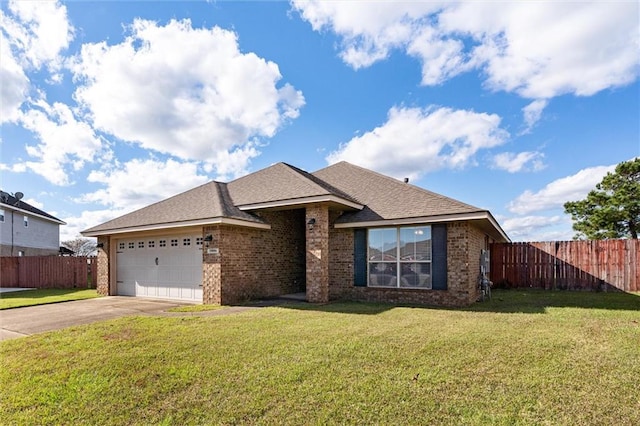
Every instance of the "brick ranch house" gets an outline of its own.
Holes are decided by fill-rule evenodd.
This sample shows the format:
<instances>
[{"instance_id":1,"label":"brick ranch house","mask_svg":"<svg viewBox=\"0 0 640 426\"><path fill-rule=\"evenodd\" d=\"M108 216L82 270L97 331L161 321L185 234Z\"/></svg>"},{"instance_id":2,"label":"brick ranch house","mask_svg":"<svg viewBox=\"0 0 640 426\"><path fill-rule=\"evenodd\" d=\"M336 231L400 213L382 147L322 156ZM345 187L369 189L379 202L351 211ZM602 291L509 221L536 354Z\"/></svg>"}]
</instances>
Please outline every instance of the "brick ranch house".
<instances>
[{"instance_id":1,"label":"brick ranch house","mask_svg":"<svg viewBox=\"0 0 640 426\"><path fill-rule=\"evenodd\" d=\"M490 212L345 162L340 162L310 174L288 164L280 163L227 183L213 181L84 231L83 235L98 239L98 292L104 295L125 295L188 300L210 304L232 304L248 300L304 292L308 302L324 303L334 299L457 306L466 306L477 300L477 284L481 249L487 249L491 242L510 241Z\"/></svg>"}]
</instances>

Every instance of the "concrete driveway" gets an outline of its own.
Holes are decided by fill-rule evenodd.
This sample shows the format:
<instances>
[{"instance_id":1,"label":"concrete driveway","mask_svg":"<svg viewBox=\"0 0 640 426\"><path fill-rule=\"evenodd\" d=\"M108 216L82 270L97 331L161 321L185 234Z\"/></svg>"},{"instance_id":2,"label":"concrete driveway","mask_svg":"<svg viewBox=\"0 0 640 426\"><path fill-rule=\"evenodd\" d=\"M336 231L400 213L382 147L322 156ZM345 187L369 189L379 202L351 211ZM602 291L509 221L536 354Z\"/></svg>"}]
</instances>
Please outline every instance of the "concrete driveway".
<instances>
[{"instance_id":1,"label":"concrete driveway","mask_svg":"<svg viewBox=\"0 0 640 426\"><path fill-rule=\"evenodd\" d=\"M6 340L58 329L131 315L148 315L159 314L168 309L187 304L185 303L132 297L110 296L100 298L2 310L0 312L0 340Z\"/></svg>"}]
</instances>

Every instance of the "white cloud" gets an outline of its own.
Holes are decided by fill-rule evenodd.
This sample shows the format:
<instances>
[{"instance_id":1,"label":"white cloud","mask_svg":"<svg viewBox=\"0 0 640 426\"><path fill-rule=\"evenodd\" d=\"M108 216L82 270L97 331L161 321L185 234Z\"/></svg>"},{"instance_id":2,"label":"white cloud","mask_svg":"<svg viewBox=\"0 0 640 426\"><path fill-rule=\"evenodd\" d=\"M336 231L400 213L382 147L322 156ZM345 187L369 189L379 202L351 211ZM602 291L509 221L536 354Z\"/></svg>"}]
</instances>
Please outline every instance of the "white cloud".
<instances>
[{"instance_id":1,"label":"white cloud","mask_svg":"<svg viewBox=\"0 0 640 426\"><path fill-rule=\"evenodd\" d=\"M598 184L607 173L615 170L615 165L608 166L600 166L583 169L573 175L558 179L550 183L536 193L527 190L520 195L508 205L508 210L513 213L520 214L528 214L532 212L562 208L565 202L581 200Z\"/></svg>"},{"instance_id":2,"label":"white cloud","mask_svg":"<svg viewBox=\"0 0 640 426\"><path fill-rule=\"evenodd\" d=\"M39 70L45 65L50 75L50 80L54 82L60 80L59 72L62 63L61 52L68 48L70 42L73 38L74 29L68 21L66 7L56 1L39 2L35 1L21 1L13 0L8 3L8 8L0 11L0 49L2 56L0 63L0 77L3 81L1 92L2 99L0 113L0 122L14 121L18 116L20 106L27 99L31 84L27 76L27 71Z\"/></svg>"},{"instance_id":3,"label":"white cloud","mask_svg":"<svg viewBox=\"0 0 640 426\"><path fill-rule=\"evenodd\" d=\"M548 216L529 216L508 218L500 220L501 226L513 241L542 241L549 240L551 234L558 236L562 235L562 239L570 239L571 235L564 231L558 230L554 228L562 227L570 229L570 221L566 218L558 215Z\"/></svg>"},{"instance_id":4,"label":"white cloud","mask_svg":"<svg viewBox=\"0 0 640 426\"><path fill-rule=\"evenodd\" d=\"M111 207L120 211L131 211L177 194L209 181L207 176L199 174L197 164L193 163L175 161L170 159L165 162L152 159L142 160L134 159L108 171L92 171L86 181L104 185L106 188L98 190L92 193L84 194L78 201L89 203L89 202Z\"/></svg>"},{"instance_id":5,"label":"white cloud","mask_svg":"<svg viewBox=\"0 0 640 426\"><path fill-rule=\"evenodd\" d=\"M292 0L293 6L316 31L331 30L341 38L340 55L346 63L357 69L388 57L392 49L400 49L423 62L423 85L438 84L455 75L473 68L481 70L486 77L486 83L490 89L513 92L530 99L546 99L563 94L591 95L605 89L627 84L637 79L640 68L640 38L638 22L639 4L632 1L611 3L603 2L381 2L372 7L370 2L331 2Z\"/></svg>"},{"instance_id":6,"label":"white cloud","mask_svg":"<svg viewBox=\"0 0 640 426\"><path fill-rule=\"evenodd\" d=\"M0 50L2 53L2 59L0 62L0 80L2 83L0 86L0 96L2 101L0 103L0 123L14 121L19 115L19 108L27 97L29 89L29 81L23 69L18 63L16 59L11 52L8 40L5 38L3 33L0 33Z\"/></svg>"},{"instance_id":7,"label":"white cloud","mask_svg":"<svg viewBox=\"0 0 640 426\"><path fill-rule=\"evenodd\" d=\"M441 84L446 80L470 69L470 64L466 61L463 53L464 45L462 41L453 39L443 38L431 27L424 27L408 42L407 49L407 53L420 59L422 63L422 79L421 84L430 86Z\"/></svg>"},{"instance_id":8,"label":"white cloud","mask_svg":"<svg viewBox=\"0 0 640 426\"><path fill-rule=\"evenodd\" d=\"M55 103L51 106L42 101L35 103L27 112L19 114L18 122L26 129L32 132L41 143L34 145L26 145L26 153L38 161L27 161L21 164L14 165L12 169L19 172L19 168L26 168L42 176L53 184L60 185L70 184L69 175L72 170L78 170L87 162L93 161L98 154L109 156L108 149L103 149L102 142L94 133L93 129L86 123L77 120L70 108L66 104Z\"/></svg>"},{"instance_id":9,"label":"white cloud","mask_svg":"<svg viewBox=\"0 0 640 426\"><path fill-rule=\"evenodd\" d=\"M571 227L571 220L567 215L551 214L520 216L507 216L497 215L496 218L512 241L516 242L553 241L572 240L574 233Z\"/></svg>"},{"instance_id":10,"label":"white cloud","mask_svg":"<svg viewBox=\"0 0 640 426\"><path fill-rule=\"evenodd\" d=\"M27 171L27 167L25 163L19 163L8 165L10 164L0 163L0 171L6 171L16 173L23 173Z\"/></svg>"},{"instance_id":11,"label":"white cloud","mask_svg":"<svg viewBox=\"0 0 640 426\"><path fill-rule=\"evenodd\" d=\"M36 208L44 211L44 204L41 202L32 198L29 198L21 200L32 206ZM52 214L53 216L53 213L49 213Z\"/></svg>"},{"instance_id":12,"label":"white cloud","mask_svg":"<svg viewBox=\"0 0 640 426\"><path fill-rule=\"evenodd\" d=\"M105 222L127 213L127 210L121 209L104 209L106 210L82 211L79 216L67 216L59 218L68 224L60 227L60 242L72 240L81 235L81 231Z\"/></svg>"},{"instance_id":13,"label":"white cloud","mask_svg":"<svg viewBox=\"0 0 640 426\"><path fill-rule=\"evenodd\" d=\"M46 1L44 2L11 0L9 4L9 9L12 13L12 19L4 15L3 22L5 30L14 43L19 49L22 59L36 69L46 64L56 70L60 65L60 52L66 49L73 38L74 30L67 18L67 11L65 6L56 1Z\"/></svg>"},{"instance_id":14,"label":"white cloud","mask_svg":"<svg viewBox=\"0 0 640 426\"><path fill-rule=\"evenodd\" d=\"M505 170L510 173L514 173L522 171L537 171L541 170L545 167L543 161L544 154L537 152L519 152L521 153L504 152L494 156L493 163L494 168Z\"/></svg>"},{"instance_id":15,"label":"white cloud","mask_svg":"<svg viewBox=\"0 0 640 426\"><path fill-rule=\"evenodd\" d=\"M454 110L447 108L427 109L394 107L389 111L386 123L360 136L355 137L328 156L326 161L333 163L344 160L394 176L416 178L425 173L446 167L455 168L463 167L473 161L473 157L479 150L493 147L502 144L508 136L507 132L499 127L501 118L494 114L478 113L466 110Z\"/></svg>"},{"instance_id":16,"label":"white cloud","mask_svg":"<svg viewBox=\"0 0 640 426\"><path fill-rule=\"evenodd\" d=\"M533 127L540 119L542 115L543 110L548 104L548 100L535 100L526 106L522 109L523 113L524 120L526 127L523 133L529 133Z\"/></svg>"},{"instance_id":17,"label":"white cloud","mask_svg":"<svg viewBox=\"0 0 640 426\"><path fill-rule=\"evenodd\" d=\"M84 107L95 128L113 135L122 140L136 143L144 148L172 155L181 159L204 161L217 170L236 175L243 173L248 161L257 154L254 138L271 138L289 120L297 117L304 102L303 94L287 84L277 87L281 77L277 64L265 60L252 53L240 53L236 33L215 27L210 29L193 29L189 20L177 21L173 20L163 27L153 22L137 19L129 28L131 34L120 44L108 46L106 42L84 45L71 66L78 85L74 98ZM231 165L218 163L227 157L233 158Z\"/></svg>"},{"instance_id":18,"label":"white cloud","mask_svg":"<svg viewBox=\"0 0 640 426\"><path fill-rule=\"evenodd\" d=\"M388 58L390 50L404 46L414 33L417 21L422 17L438 10L441 6L435 2L404 2L400 4L396 2L376 2L374 7L368 2L338 2L293 0L292 4L302 17L309 22L315 31L332 30L343 38L340 55L345 62L356 69L368 66L377 61Z\"/></svg>"}]
</instances>

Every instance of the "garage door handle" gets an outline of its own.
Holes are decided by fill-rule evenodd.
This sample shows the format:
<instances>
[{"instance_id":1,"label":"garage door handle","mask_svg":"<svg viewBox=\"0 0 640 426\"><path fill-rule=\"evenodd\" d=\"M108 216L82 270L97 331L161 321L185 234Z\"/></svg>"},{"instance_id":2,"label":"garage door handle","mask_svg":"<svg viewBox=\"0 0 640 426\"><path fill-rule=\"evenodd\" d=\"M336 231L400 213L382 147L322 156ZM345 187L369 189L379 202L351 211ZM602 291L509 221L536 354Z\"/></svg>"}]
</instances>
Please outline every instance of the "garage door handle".
<instances>
[{"instance_id":1,"label":"garage door handle","mask_svg":"<svg viewBox=\"0 0 640 426\"><path fill-rule=\"evenodd\" d=\"M159 265L159 260L157 256L155 259L155 264L158 265Z\"/></svg>"}]
</instances>

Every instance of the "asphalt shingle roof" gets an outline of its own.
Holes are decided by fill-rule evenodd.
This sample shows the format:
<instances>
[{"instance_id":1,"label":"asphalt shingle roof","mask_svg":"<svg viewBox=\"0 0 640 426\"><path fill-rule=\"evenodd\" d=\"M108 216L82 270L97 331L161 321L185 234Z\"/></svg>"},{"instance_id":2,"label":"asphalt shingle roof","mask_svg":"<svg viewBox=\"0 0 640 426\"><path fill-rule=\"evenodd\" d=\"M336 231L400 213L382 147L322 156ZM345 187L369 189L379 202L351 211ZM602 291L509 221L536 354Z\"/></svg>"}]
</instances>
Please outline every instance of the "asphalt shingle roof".
<instances>
[{"instance_id":1,"label":"asphalt shingle roof","mask_svg":"<svg viewBox=\"0 0 640 426\"><path fill-rule=\"evenodd\" d=\"M366 205L361 211L348 212L339 218L338 223L360 222L434 216L480 212L485 210L421 188L355 165L345 162L341 162L312 173L313 175L344 192L349 194L361 204Z\"/></svg>"},{"instance_id":2,"label":"asphalt shingle roof","mask_svg":"<svg viewBox=\"0 0 640 426\"><path fill-rule=\"evenodd\" d=\"M337 221L341 223L350 223L482 212L487 211L346 162L340 162L311 174L285 163L279 163L228 183L213 181L107 222L84 231L88 233L105 232L151 225L173 224L192 221L221 218L229 218L258 223L264 223L262 219L248 212L240 210L240 207L280 202L303 203L306 198L330 195L357 204L364 205L363 210L347 211Z\"/></svg>"},{"instance_id":3,"label":"asphalt shingle roof","mask_svg":"<svg viewBox=\"0 0 640 426\"><path fill-rule=\"evenodd\" d=\"M240 206L294 200L325 195L333 195L349 201L354 201L349 195L331 186L309 173L285 163L278 163L269 167L235 180L228 184L229 192L236 206Z\"/></svg>"},{"instance_id":4,"label":"asphalt shingle roof","mask_svg":"<svg viewBox=\"0 0 640 426\"><path fill-rule=\"evenodd\" d=\"M240 210L233 205L225 183L213 181L208 183L114 219L86 230L83 232L93 232L133 228L148 225L167 224L205 219L222 218L231 218L253 222L262 223L260 218Z\"/></svg>"},{"instance_id":5,"label":"asphalt shingle roof","mask_svg":"<svg viewBox=\"0 0 640 426\"><path fill-rule=\"evenodd\" d=\"M41 216L63 224L64 222L50 214L43 211L21 200L19 200L14 196L4 191L0 191L0 202L10 208L15 208Z\"/></svg>"}]
</instances>

